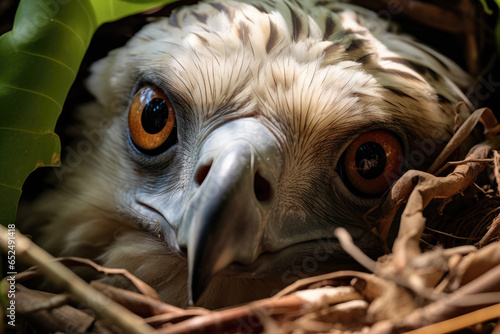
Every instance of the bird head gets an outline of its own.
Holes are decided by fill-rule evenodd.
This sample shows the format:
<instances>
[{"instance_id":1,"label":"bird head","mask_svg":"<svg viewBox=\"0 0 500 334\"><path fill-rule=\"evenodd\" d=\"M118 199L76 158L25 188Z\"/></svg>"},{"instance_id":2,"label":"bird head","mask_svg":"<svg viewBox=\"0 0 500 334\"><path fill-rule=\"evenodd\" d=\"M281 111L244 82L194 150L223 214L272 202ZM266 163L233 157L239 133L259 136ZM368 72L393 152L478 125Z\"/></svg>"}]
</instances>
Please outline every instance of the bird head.
<instances>
[{"instance_id":1,"label":"bird head","mask_svg":"<svg viewBox=\"0 0 500 334\"><path fill-rule=\"evenodd\" d=\"M348 229L357 244L369 254L378 254L383 248L361 217L406 169L425 169L452 133L455 104L463 99L456 85L464 85L469 77L451 61L405 36L391 34L387 23L365 9L334 2L324 5L278 1L269 4L223 1L200 4L179 10L170 17L149 24L122 47L94 65L87 85L98 101L81 109L88 133L98 130L99 145L65 178L63 186L77 195L66 208L57 210L46 228L46 244L63 254L91 255L106 265L126 268L159 290L163 300L184 306L188 300L203 306L216 307L264 296L298 278L350 265L332 234L339 225ZM44 202L60 203L61 197L53 196Z\"/></svg>"}]
</instances>

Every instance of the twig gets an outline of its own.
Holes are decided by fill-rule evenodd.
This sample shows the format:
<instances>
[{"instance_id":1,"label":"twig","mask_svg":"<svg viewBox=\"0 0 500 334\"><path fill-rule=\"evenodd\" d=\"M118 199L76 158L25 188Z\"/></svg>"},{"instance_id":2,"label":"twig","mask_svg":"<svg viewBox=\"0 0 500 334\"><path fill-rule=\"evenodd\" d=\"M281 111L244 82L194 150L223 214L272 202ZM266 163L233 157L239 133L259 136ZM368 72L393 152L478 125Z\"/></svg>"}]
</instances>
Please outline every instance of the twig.
<instances>
[{"instance_id":1,"label":"twig","mask_svg":"<svg viewBox=\"0 0 500 334\"><path fill-rule=\"evenodd\" d=\"M466 164L470 162L486 163L490 163L493 162L493 159L464 159L466 160L456 161L452 161L448 162L441 168L436 172L435 171L434 175L437 176L441 174L448 168L451 166L454 166Z\"/></svg>"},{"instance_id":2,"label":"twig","mask_svg":"<svg viewBox=\"0 0 500 334\"><path fill-rule=\"evenodd\" d=\"M16 294L15 298L18 314L30 324L35 327L39 333L52 332L79 333L98 334L106 334L117 333L106 328L100 320L96 320L94 315L88 314L69 305L61 305L50 309L39 307L33 307L33 305L41 306L45 305L50 307L55 306L53 300L61 296L45 292L37 291L29 289L20 284L16 284Z\"/></svg>"},{"instance_id":3,"label":"twig","mask_svg":"<svg viewBox=\"0 0 500 334\"><path fill-rule=\"evenodd\" d=\"M25 314L36 312L42 310L47 310L59 307L63 305L67 304L69 299L67 295L59 294L47 299L43 302L39 303L31 303L21 309L20 308L20 313Z\"/></svg>"},{"instance_id":4,"label":"twig","mask_svg":"<svg viewBox=\"0 0 500 334\"><path fill-rule=\"evenodd\" d=\"M427 170L428 173L432 174L436 171L439 166L443 164L446 159L461 145L466 138L472 131L478 122L486 115L492 114L492 111L488 108L482 108L474 111L471 115L462 125L449 141L445 147L438 156L433 163Z\"/></svg>"},{"instance_id":5,"label":"twig","mask_svg":"<svg viewBox=\"0 0 500 334\"><path fill-rule=\"evenodd\" d=\"M463 315L467 313L472 312L496 302L496 301L489 298L485 299L477 299L476 297L489 292L498 291L500 272L500 265L497 266L445 297L426 306L416 310L411 314L397 322L391 324L392 332L399 332L406 331L441 322L451 318ZM472 325L477 323L476 318L469 318L470 322L464 326ZM442 333L448 331L427 331L419 333ZM494 309L495 312L493 318L500 316L499 309ZM375 333L380 333L376 329Z\"/></svg>"},{"instance_id":6,"label":"twig","mask_svg":"<svg viewBox=\"0 0 500 334\"><path fill-rule=\"evenodd\" d=\"M452 234L441 231L434 229L431 228L427 226L424 228L432 232L446 236L448 236L448 237L460 240L471 240L471 238L469 237L464 237L456 236Z\"/></svg>"},{"instance_id":7,"label":"twig","mask_svg":"<svg viewBox=\"0 0 500 334\"><path fill-rule=\"evenodd\" d=\"M498 215L493 221L488 229L486 233L478 243L477 245L478 247L482 247L485 245L495 237L496 237L500 236L500 215Z\"/></svg>"},{"instance_id":8,"label":"twig","mask_svg":"<svg viewBox=\"0 0 500 334\"><path fill-rule=\"evenodd\" d=\"M106 297L92 287L66 267L55 261L51 255L39 247L17 230L16 231L16 254L20 260L37 266L51 279L53 283L67 291L77 300L83 303L93 310L103 319L108 320L119 328L125 333L147 333L154 334L153 328L146 324L143 319L129 311L125 308ZM6 227L0 225L0 245L5 253L8 248L8 231Z\"/></svg>"},{"instance_id":9,"label":"twig","mask_svg":"<svg viewBox=\"0 0 500 334\"><path fill-rule=\"evenodd\" d=\"M450 319L434 324L414 330L407 332L407 334L419 334L440 333L444 333L453 332L473 325L500 317L500 304L497 304L478 310Z\"/></svg>"},{"instance_id":10,"label":"twig","mask_svg":"<svg viewBox=\"0 0 500 334\"><path fill-rule=\"evenodd\" d=\"M157 327L167 323L173 324L181 322L193 317L198 316L205 315L213 312L206 309L200 308L195 308L193 309L189 309L185 310L181 313L167 313L156 315L151 317L145 318L146 323L152 326Z\"/></svg>"},{"instance_id":11,"label":"twig","mask_svg":"<svg viewBox=\"0 0 500 334\"><path fill-rule=\"evenodd\" d=\"M483 195L486 195L487 193L487 191L486 191L476 183L474 183L474 185L478 191L479 190Z\"/></svg>"},{"instance_id":12,"label":"twig","mask_svg":"<svg viewBox=\"0 0 500 334\"><path fill-rule=\"evenodd\" d=\"M301 310L306 301L295 295L290 295L278 299L270 298L257 301L246 305L198 316L168 327L165 327L158 330L158 334L179 334L207 332L221 332L221 329L227 329L232 326L237 327L239 322L247 322L248 327L255 330L262 329L262 325L256 316L253 310L256 309L266 310L269 314L276 312L288 312Z\"/></svg>"},{"instance_id":13,"label":"twig","mask_svg":"<svg viewBox=\"0 0 500 334\"><path fill-rule=\"evenodd\" d=\"M126 307L131 311L143 317L149 317L161 314L178 314L184 312L184 310L180 308L164 303L156 299L131 291L111 286L98 281L94 281L90 283L90 285L116 302Z\"/></svg>"},{"instance_id":14,"label":"twig","mask_svg":"<svg viewBox=\"0 0 500 334\"><path fill-rule=\"evenodd\" d=\"M359 263L372 272L375 272L376 268L376 263L364 253L355 245L349 233L343 228L340 227L335 229L334 234L339 240L342 248L352 257Z\"/></svg>"},{"instance_id":15,"label":"twig","mask_svg":"<svg viewBox=\"0 0 500 334\"><path fill-rule=\"evenodd\" d=\"M80 266L84 266L89 267L105 275L109 276L116 275L123 276L129 280L139 292L148 297L159 301L159 298L157 292L143 281L131 274L128 270L120 268L112 268L100 266L93 261L89 259L77 257L61 257L53 259L56 261L67 267ZM42 275L42 274L36 265L16 275L16 282L23 282Z\"/></svg>"},{"instance_id":16,"label":"twig","mask_svg":"<svg viewBox=\"0 0 500 334\"><path fill-rule=\"evenodd\" d=\"M494 159L493 157L494 163L494 173L495 179L497 183L497 193L500 193L500 156L499 152L495 150L493 153Z\"/></svg>"}]
</instances>

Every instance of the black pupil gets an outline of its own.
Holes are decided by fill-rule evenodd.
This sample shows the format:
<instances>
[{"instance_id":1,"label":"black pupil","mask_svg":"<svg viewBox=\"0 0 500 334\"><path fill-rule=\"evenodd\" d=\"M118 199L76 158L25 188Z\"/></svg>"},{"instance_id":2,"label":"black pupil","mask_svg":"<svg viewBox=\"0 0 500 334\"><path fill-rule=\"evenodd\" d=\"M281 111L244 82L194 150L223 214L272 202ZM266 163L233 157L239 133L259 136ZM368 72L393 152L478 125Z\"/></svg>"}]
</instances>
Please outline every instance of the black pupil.
<instances>
[{"instance_id":1,"label":"black pupil","mask_svg":"<svg viewBox=\"0 0 500 334\"><path fill-rule=\"evenodd\" d=\"M385 169L386 163L386 152L382 146L375 142L366 142L359 147L356 153L355 160L356 167L359 175L364 178L369 180L374 179L381 175Z\"/></svg>"},{"instance_id":2,"label":"black pupil","mask_svg":"<svg viewBox=\"0 0 500 334\"><path fill-rule=\"evenodd\" d=\"M141 120L143 128L147 133L151 134L155 134L161 131L165 126L167 122L169 114L168 107L164 99L158 98L154 98L146 104L144 108L142 113Z\"/></svg>"}]
</instances>

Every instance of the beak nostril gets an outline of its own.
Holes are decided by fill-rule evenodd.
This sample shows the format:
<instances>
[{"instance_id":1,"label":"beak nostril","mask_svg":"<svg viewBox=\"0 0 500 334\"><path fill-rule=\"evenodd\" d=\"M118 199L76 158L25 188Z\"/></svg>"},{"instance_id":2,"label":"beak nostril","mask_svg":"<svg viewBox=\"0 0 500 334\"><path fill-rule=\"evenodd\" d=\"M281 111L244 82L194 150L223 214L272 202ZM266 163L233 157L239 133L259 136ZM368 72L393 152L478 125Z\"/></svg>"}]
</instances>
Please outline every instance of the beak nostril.
<instances>
[{"instance_id":1,"label":"beak nostril","mask_svg":"<svg viewBox=\"0 0 500 334\"><path fill-rule=\"evenodd\" d=\"M211 168L211 164L209 164L207 165L201 166L198 170L195 176L195 181L200 187L201 185L207 176Z\"/></svg>"},{"instance_id":2,"label":"beak nostril","mask_svg":"<svg viewBox=\"0 0 500 334\"><path fill-rule=\"evenodd\" d=\"M271 198L272 194L271 184L263 177L257 172L255 175L254 182L254 190L257 200L263 202L268 200Z\"/></svg>"}]
</instances>

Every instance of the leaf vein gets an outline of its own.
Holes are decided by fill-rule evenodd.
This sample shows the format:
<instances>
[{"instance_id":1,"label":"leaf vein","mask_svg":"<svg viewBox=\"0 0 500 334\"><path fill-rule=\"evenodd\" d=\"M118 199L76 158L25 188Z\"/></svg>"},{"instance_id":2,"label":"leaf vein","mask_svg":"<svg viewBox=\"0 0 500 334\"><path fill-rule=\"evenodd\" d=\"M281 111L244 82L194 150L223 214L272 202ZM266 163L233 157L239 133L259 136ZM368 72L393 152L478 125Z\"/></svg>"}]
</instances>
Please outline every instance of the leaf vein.
<instances>
[{"instance_id":1,"label":"leaf vein","mask_svg":"<svg viewBox=\"0 0 500 334\"><path fill-rule=\"evenodd\" d=\"M2 84L0 84L0 86L6 87L9 88L16 90L19 90L29 92L33 94L39 95L44 97L50 100L56 104L60 110L62 110L62 106L53 98L47 95L40 92L35 91L18 87Z\"/></svg>"},{"instance_id":2,"label":"leaf vein","mask_svg":"<svg viewBox=\"0 0 500 334\"><path fill-rule=\"evenodd\" d=\"M89 39L89 41L87 41L87 45L90 44L90 40L91 40L93 35L93 31L95 31L95 25L91 17L91 16L85 7L81 2L80 0L77 0L77 2L83 10L85 13L87 17L90 24Z\"/></svg>"},{"instance_id":3,"label":"leaf vein","mask_svg":"<svg viewBox=\"0 0 500 334\"><path fill-rule=\"evenodd\" d=\"M55 133L54 132L49 130L46 132L36 132L23 129L6 127L0 127L0 130L4 130L13 131L23 132L35 135L55 135Z\"/></svg>"},{"instance_id":4,"label":"leaf vein","mask_svg":"<svg viewBox=\"0 0 500 334\"><path fill-rule=\"evenodd\" d=\"M115 16L113 2L112 0L109 0L110 10L111 17L113 17L114 19Z\"/></svg>"},{"instance_id":5,"label":"leaf vein","mask_svg":"<svg viewBox=\"0 0 500 334\"><path fill-rule=\"evenodd\" d=\"M64 63L54 58L47 56L35 53L28 52L26 51L20 50L21 53L27 54L32 56L44 58L52 61L61 65L71 71L73 77L76 77L76 73L75 72L71 67Z\"/></svg>"},{"instance_id":6,"label":"leaf vein","mask_svg":"<svg viewBox=\"0 0 500 334\"><path fill-rule=\"evenodd\" d=\"M0 186L4 186L10 188L21 191L21 187L18 188L4 183L0 183Z\"/></svg>"},{"instance_id":7,"label":"leaf vein","mask_svg":"<svg viewBox=\"0 0 500 334\"><path fill-rule=\"evenodd\" d=\"M84 50L86 50L86 45L82 38L78 33L77 31L76 31L68 25L56 19L52 19L52 21L61 25L66 28L70 31L78 38L81 43Z\"/></svg>"}]
</instances>

